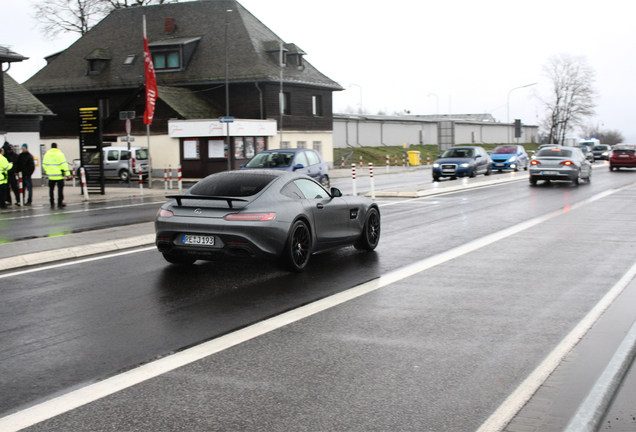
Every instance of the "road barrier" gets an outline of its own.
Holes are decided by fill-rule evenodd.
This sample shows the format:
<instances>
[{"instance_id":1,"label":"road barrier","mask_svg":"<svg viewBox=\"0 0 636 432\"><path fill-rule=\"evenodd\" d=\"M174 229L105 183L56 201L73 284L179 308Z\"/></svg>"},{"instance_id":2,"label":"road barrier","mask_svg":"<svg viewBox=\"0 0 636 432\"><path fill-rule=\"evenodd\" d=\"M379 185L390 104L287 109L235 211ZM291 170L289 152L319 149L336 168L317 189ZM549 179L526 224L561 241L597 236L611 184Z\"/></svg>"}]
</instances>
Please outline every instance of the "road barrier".
<instances>
[{"instance_id":1,"label":"road barrier","mask_svg":"<svg viewBox=\"0 0 636 432\"><path fill-rule=\"evenodd\" d=\"M343 157L341 157L341 169L344 169L345 167L345 158Z\"/></svg>"},{"instance_id":2,"label":"road barrier","mask_svg":"<svg viewBox=\"0 0 636 432\"><path fill-rule=\"evenodd\" d=\"M23 187L23 183L22 172L19 172L17 176L19 181L19 186L20 204L23 208L24 206L24 200Z\"/></svg>"},{"instance_id":3,"label":"road barrier","mask_svg":"<svg viewBox=\"0 0 636 432\"><path fill-rule=\"evenodd\" d=\"M427 153L427 165L430 165L430 153Z\"/></svg>"},{"instance_id":4,"label":"road barrier","mask_svg":"<svg viewBox=\"0 0 636 432\"><path fill-rule=\"evenodd\" d=\"M180 192L182 189L182 173L181 166L179 163L178 168L178 188Z\"/></svg>"}]
</instances>

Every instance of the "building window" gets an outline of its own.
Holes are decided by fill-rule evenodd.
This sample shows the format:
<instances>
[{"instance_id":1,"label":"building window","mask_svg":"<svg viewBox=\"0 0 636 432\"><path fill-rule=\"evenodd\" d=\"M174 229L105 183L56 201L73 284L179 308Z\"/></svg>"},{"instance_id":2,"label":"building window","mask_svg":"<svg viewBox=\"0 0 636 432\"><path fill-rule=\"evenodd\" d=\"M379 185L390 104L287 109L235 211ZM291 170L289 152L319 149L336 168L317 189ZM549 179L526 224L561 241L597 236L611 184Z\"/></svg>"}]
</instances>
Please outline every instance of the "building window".
<instances>
[{"instance_id":1,"label":"building window","mask_svg":"<svg viewBox=\"0 0 636 432\"><path fill-rule=\"evenodd\" d=\"M153 66L156 71L169 70L177 70L181 69L180 55L178 50L173 51L155 52L154 51L152 55L153 59Z\"/></svg>"},{"instance_id":2,"label":"building window","mask_svg":"<svg viewBox=\"0 0 636 432\"><path fill-rule=\"evenodd\" d=\"M307 142L305 141L297 141L297 148L307 148Z\"/></svg>"},{"instance_id":3,"label":"building window","mask_svg":"<svg viewBox=\"0 0 636 432\"><path fill-rule=\"evenodd\" d=\"M280 147L282 149L286 149L291 148L290 146L290 142L288 141L282 141Z\"/></svg>"},{"instance_id":4,"label":"building window","mask_svg":"<svg viewBox=\"0 0 636 432\"><path fill-rule=\"evenodd\" d=\"M123 65L132 65L136 57L136 54L129 54L124 61Z\"/></svg>"},{"instance_id":5,"label":"building window","mask_svg":"<svg viewBox=\"0 0 636 432\"><path fill-rule=\"evenodd\" d=\"M319 153L322 154L322 142L320 141L313 141L313 149Z\"/></svg>"},{"instance_id":6,"label":"building window","mask_svg":"<svg viewBox=\"0 0 636 432\"><path fill-rule=\"evenodd\" d=\"M321 116L323 115L322 104L322 96L318 95L314 95L313 97L312 95L312 114L315 116Z\"/></svg>"},{"instance_id":7,"label":"building window","mask_svg":"<svg viewBox=\"0 0 636 432\"><path fill-rule=\"evenodd\" d=\"M280 112L285 115L291 115L291 111L290 107L291 103L291 97L289 92L282 92L284 93L279 93Z\"/></svg>"}]
</instances>

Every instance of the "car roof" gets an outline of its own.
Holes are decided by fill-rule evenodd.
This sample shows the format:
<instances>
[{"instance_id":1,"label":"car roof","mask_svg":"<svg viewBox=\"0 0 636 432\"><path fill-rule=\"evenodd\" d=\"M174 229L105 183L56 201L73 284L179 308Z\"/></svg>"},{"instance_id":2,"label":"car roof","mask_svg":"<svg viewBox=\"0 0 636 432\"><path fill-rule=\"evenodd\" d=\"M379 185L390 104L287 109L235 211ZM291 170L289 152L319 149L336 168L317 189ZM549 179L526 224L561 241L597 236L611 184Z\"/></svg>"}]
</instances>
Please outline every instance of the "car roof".
<instances>
[{"instance_id":1,"label":"car roof","mask_svg":"<svg viewBox=\"0 0 636 432\"><path fill-rule=\"evenodd\" d=\"M297 153L301 151L314 151L313 149L301 148L287 148L283 149L274 149L264 150L258 153L264 153L283 152L290 152Z\"/></svg>"}]
</instances>

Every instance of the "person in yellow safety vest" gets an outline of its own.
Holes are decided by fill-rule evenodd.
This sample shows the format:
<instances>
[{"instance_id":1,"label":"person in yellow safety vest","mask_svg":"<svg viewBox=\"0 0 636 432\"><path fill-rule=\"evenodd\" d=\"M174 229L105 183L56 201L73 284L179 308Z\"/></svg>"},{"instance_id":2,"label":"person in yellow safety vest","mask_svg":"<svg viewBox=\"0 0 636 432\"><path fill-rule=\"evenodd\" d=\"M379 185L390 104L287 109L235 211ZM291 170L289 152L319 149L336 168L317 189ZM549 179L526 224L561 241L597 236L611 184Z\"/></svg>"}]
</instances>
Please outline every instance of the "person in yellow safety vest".
<instances>
[{"instance_id":1,"label":"person in yellow safety vest","mask_svg":"<svg viewBox=\"0 0 636 432\"><path fill-rule=\"evenodd\" d=\"M4 155L4 149L0 146L0 209L4 209L7 208L6 201L9 193L8 182L8 172L14 165L8 161Z\"/></svg>"},{"instance_id":2,"label":"person in yellow safety vest","mask_svg":"<svg viewBox=\"0 0 636 432\"><path fill-rule=\"evenodd\" d=\"M66 207L63 191L65 178L71 175L68 169L68 164L64 155L57 147L57 143L51 143L51 149L44 155L43 162L43 167L45 172L48 177L49 185L49 195L51 208L55 208L54 191L57 184L58 190L58 208Z\"/></svg>"}]
</instances>

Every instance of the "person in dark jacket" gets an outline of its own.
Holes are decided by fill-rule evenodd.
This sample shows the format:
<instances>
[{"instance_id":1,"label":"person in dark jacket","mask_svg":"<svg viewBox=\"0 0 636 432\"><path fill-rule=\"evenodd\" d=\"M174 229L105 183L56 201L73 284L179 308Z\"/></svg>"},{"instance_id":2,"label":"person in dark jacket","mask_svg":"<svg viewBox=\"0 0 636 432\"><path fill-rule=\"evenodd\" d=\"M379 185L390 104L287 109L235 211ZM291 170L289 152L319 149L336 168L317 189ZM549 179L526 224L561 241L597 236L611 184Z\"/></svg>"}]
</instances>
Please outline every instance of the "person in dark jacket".
<instances>
[{"instance_id":1,"label":"person in dark jacket","mask_svg":"<svg viewBox=\"0 0 636 432\"><path fill-rule=\"evenodd\" d=\"M17 205L20 205L19 192L18 183L16 177L16 173L17 171L15 165L17 157L16 153L14 151L13 147L10 143L6 142L3 147L5 157L9 162L9 163L13 164L13 168L10 169L8 173L8 183L10 188L13 192L15 196ZM5 198L7 205L11 205L11 195L10 190Z\"/></svg>"},{"instance_id":2,"label":"person in dark jacket","mask_svg":"<svg viewBox=\"0 0 636 432\"><path fill-rule=\"evenodd\" d=\"M23 200L25 201L25 205L30 206L32 203L33 188L32 187L32 175L35 169L34 157L32 155L28 150L28 146L25 142L21 147L21 153L18 155L16 163L18 172L22 173L23 189Z\"/></svg>"}]
</instances>

